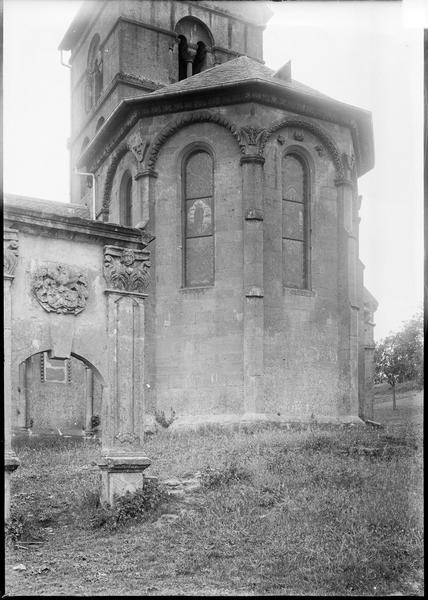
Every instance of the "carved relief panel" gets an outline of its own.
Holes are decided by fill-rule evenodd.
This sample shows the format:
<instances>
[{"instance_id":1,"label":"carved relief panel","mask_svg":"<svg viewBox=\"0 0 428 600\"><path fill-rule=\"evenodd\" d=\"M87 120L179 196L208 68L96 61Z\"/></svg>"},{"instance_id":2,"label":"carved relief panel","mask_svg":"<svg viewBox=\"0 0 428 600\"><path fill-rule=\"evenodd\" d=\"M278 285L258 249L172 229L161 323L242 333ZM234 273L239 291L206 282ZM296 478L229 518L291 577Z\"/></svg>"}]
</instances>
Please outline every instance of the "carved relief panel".
<instances>
[{"instance_id":1,"label":"carved relief panel","mask_svg":"<svg viewBox=\"0 0 428 600\"><path fill-rule=\"evenodd\" d=\"M73 267L62 263L48 263L39 266L33 274L32 283L32 293L44 310L60 314L72 314L77 315L85 309L89 293L88 290L88 281L87 274L80 268Z\"/></svg>"}]
</instances>

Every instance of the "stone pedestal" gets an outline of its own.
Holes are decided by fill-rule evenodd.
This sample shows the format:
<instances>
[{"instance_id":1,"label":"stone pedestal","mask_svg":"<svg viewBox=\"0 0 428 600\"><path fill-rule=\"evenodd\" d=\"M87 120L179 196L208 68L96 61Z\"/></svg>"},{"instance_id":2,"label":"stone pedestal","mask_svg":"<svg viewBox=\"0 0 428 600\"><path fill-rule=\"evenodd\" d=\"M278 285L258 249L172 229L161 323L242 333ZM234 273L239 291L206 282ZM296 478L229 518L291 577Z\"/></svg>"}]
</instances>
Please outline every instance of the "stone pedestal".
<instances>
[{"instance_id":1,"label":"stone pedestal","mask_svg":"<svg viewBox=\"0 0 428 600\"><path fill-rule=\"evenodd\" d=\"M102 430L102 459L99 464L102 474L102 502L113 505L116 497L135 491L143 486L143 471L151 464L142 447L144 436L144 348L145 334L144 301L147 296L144 292L149 284L149 255L148 251L105 246L104 251L105 260L104 273L108 287L105 291L107 304L108 368L108 385L103 401Z\"/></svg>"},{"instance_id":2,"label":"stone pedestal","mask_svg":"<svg viewBox=\"0 0 428 600\"><path fill-rule=\"evenodd\" d=\"M102 482L101 503L113 505L117 497L123 496L128 492L132 493L144 486L144 479L143 472L150 466L151 462L147 457L139 455L140 456L133 456L113 457L105 456L99 464L102 475Z\"/></svg>"}]
</instances>

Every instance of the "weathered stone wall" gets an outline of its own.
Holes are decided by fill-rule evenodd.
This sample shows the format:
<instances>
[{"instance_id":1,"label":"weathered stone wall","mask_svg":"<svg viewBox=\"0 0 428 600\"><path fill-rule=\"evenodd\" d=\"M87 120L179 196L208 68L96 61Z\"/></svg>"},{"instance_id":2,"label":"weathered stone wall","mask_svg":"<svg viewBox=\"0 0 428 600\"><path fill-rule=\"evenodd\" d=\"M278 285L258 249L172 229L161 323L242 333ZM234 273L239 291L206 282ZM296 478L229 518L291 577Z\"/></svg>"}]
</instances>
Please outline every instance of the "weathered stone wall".
<instances>
[{"instance_id":1,"label":"weathered stone wall","mask_svg":"<svg viewBox=\"0 0 428 600\"><path fill-rule=\"evenodd\" d=\"M156 276L156 391L158 408L167 411L172 408L180 415L239 413L243 411L242 348L242 198L239 159L239 149L235 140L225 129L212 123L201 123L184 128L166 142L157 164L158 176L155 186L156 258L154 269ZM204 142L212 149L214 156L215 269L215 286L184 290L182 278L182 255L181 161L184 153L194 142Z\"/></svg>"},{"instance_id":2,"label":"weathered stone wall","mask_svg":"<svg viewBox=\"0 0 428 600\"><path fill-rule=\"evenodd\" d=\"M245 413L243 382L244 375L243 338L244 293L243 286L243 209L241 151L231 132L216 123L203 122L183 125L161 147L155 167L157 178L152 180L151 193L141 187L139 202L150 204L150 227L156 234L152 256L155 280L147 306L151 332L149 345L152 364L150 379L152 406L167 412L173 408L178 415ZM342 325L338 283L349 275L338 262L339 240L337 166L325 145L310 124L317 123L337 145L338 155L353 153L351 134L347 128L325 121L306 120L308 128L296 126L277 128L265 145L263 238L264 336L262 353L264 392L254 409L259 413L268 413L285 419L355 415L358 410L342 403L349 391L340 371L340 361L346 361L340 335ZM215 285L200 290L182 289L181 160L185 149L195 142L204 142L212 148L215 159ZM285 289L282 283L282 235L281 155L293 147L305 152L310 166L311 192L311 286L309 290ZM298 115L273 108L242 103L211 111L213 115L219 115L237 128L251 124L262 129L287 118L299 119ZM165 127L188 116L176 114L143 119L129 135L141 129L150 141ZM118 185L124 170L134 159L129 151L119 163L111 190L110 220L117 217ZM100 208L111 158L103 163L97 173ZM141 214L148 211L141 206Z\"/></svg>"},{"instance_id":3,"label":"weathered stone wall","mask_svg":"<svg viewBox=\"0 0 428 600\"><path fill-rule=\"evenodd\" d=\"M69 348L77 355L84 357L101 372L105 371L105 336L100 337L99 332L103 330L105 317L99 306L103 288L102 273L99 266L103 264L103 251L101 246L89 243L78 245L73 240L56 239L54 254L52 250L52 241L49 237L35 236L25 232L20 232L20 263L14 283L13 319L19 323L13 342L13 353L14 361L19 364L33 354L51 349L55 346ZM37 300L31 290L34 274L41 267L47 264L53 265L59 262L82 270L88 277L88 297L85 310L77 315L62 315L50 314L48 321L46 312ZM15 391L18 385L15 377L14 385Z\"/></svg>"},{"instance_id":4,"label":"weathered stone wall","mask_svg":"<svg viewBox=\"0 0 428 600\"><path fill-rule=\"evenodd\" d=\"M334 183L336 172L330 156L325 151L321 157L314 148L321 142L313 134L302 129L304 139L298 143L294 138L295 128L279 129L271 139L266 151L265 176L265 275L264 279L265 305L265 394L264 399L265 411L291 417L317 415L335 415L338 410L338 339L337 268L337 190ZM311 288L307 291L283 287L281 164L281 157L285 152L296 148L304 151L311 167L310 200L310 218ZM347 143L346 134L342 133L339 143Z\"/></svg>"}]
</instances>

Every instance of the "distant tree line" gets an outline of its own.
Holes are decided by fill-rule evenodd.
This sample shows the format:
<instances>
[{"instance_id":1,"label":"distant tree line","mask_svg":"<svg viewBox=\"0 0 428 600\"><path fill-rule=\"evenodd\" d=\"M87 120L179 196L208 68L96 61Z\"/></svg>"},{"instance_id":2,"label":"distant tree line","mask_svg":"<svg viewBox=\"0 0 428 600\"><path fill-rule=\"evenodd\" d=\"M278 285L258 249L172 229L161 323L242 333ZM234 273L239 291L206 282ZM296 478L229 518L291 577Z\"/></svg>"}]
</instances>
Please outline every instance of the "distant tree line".
<instances>
[{"instance_id":1,"label":"distant tree line","mask_svg":"<svg viewBox=\"0 0 428 600\"><path fill-rule=\"evenodd\" d=\"M389 335L376 344L375 349L375 383L387 382L392 387L393 393L393 409L396 410L396 384L411 380L415 381L419 387L423 387L423 313L420 311L409 320L403 323L402 328L397 332Z\"/></svg>"}]
</instances>

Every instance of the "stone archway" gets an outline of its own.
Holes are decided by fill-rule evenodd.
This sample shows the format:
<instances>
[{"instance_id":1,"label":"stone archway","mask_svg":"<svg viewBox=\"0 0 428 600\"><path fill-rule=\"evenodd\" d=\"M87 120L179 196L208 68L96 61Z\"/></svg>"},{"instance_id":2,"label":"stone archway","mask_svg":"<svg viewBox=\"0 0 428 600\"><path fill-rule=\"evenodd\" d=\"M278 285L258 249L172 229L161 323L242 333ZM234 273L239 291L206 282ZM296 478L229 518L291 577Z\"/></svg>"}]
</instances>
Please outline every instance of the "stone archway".
<instances>
[{"instance_id":1,"label":"stone archway","mask_svg":"<svg viewBox=\"0 0 428 600\"><path fill-rule=\"evenodd\" d=\"M104 379L94 365L73 353L67 358L54 358L50 350L36 353L23 360L19 365L19 378L18 395L13 403L12 426L14 435L30 434L34 435L43 434L89 437L100 432L100 419L103 388L105 384Z\"/></svg>"}]
</instances>

